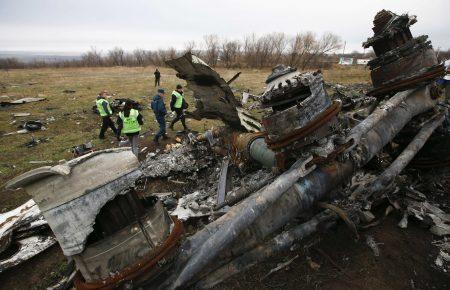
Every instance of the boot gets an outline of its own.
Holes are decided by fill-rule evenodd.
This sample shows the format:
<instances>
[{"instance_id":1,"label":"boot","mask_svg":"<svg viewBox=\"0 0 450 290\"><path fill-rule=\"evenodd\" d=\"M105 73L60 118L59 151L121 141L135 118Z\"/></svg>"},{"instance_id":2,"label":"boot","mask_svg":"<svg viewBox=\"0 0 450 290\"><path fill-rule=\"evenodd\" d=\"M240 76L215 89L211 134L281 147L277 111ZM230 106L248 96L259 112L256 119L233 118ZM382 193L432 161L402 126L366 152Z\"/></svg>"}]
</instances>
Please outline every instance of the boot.
<instances>
[{"instance_id":1,"label":"boot","mask_svg":"<svg viewBox=\"0 0 450 290\"><path fill-rule=\"evenodd\" d=\"M164 140L170 139L169 138L165 133L162 137L163 141Z\"/></svg>"},{"instance_id":2,"label":"boot","mask_svg":"<svg viewBox=\"0 0 450 290\"><path fill-rule=\"evenodd\" d=\"M153 140L153 144L155 145L159 145L159 140L157 139L159 139L156 135Z\"/></svg>"}]
</instances>

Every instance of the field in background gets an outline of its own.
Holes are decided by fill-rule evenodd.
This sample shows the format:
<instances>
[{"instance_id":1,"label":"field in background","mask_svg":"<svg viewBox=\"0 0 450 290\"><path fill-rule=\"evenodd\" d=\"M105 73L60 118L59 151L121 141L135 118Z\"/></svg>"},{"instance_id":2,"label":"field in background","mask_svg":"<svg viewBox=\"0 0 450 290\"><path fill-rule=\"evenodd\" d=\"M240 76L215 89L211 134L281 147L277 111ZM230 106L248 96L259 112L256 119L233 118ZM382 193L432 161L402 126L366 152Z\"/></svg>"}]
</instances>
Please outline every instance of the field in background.
<instances>
[{"instance_id":1,"label":"field in background","mask_svg":"<svg viewBox=\"0 0 450 290\"><path fill-rule=\"evenodd\" d=\"M24 191L4 191L4 185L7 180L30 169L42 166L44 164L33 164L29 161L51 161L53 165L60 160L72 158L71 147L93 140L96 150L118 146L110 131L106 134L107 138L103 140L98 139L100 117L92 113L91 109L98 91L105 89L119 97L131 98L143 104L146 108L143 112L145 120L143 131L151 130L154 134L157 128L152 112L147 106L156 91L153 82L153 67L115 67L111 68L74 68L52 69L32 69L0 71L0 101L25 97L46 97L46 101L0 108L0 213L9 210L23 203L29 198ZM361 67L346 67L322 71L326 81L336 83L369 82L369 71ZM232 85L239 90L249 89L253 94L260 94L264 89L264 82L270 70L243 70L241 75ZM18 130L18 126L27 120L39 120L45 122L47 130L33 133L3 136L4 133ZM167 90L166 104L168 104L170 93L177 83L185 84L185 82L177 78L173 69L161 68L162 77L161 86ZM202 131L220 123L212 120L197 121L188 119L188 126L195 130ZM24 145L33 138L49 138L48 142L42 143L29 149ZM230 79L238 70L217 69L219 73L226 80ZM32 113L27 117L14 118L12 114L20 112ZM193 108L192 91L186 90L190 108ZM151 142L153 135L148 135L142 143L147 144ZM76 93L64 93L63 90L74 90ZM182 129L179 123L175 128ZM173 132L169 131L169 136L173 136Z\"/></svg>"}]
</instances>

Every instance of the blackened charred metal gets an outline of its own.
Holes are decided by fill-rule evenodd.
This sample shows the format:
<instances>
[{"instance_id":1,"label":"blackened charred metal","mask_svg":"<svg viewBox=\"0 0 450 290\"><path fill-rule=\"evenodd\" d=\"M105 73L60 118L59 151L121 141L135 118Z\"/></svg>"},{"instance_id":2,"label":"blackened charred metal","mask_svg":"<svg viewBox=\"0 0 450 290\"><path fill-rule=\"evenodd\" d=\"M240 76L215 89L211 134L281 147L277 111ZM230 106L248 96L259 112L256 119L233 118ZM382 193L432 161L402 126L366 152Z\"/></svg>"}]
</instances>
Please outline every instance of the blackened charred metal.
<instances>
[{"instance_id":1,"label":"blackened charred metal","mask_svg":"<svg viewBox=\"0 0 450 290\"><path fill-rule=\"evenodd\" d=\"M439 65L435 53L427 36L425 35L413 38L409 27L417 22L416 16L409 16L408 14L398 15L386 10L382 10L375 15L373 31L375 35L362 44L365 49L372 46L377 57L368 63L371 71L371 78L374 89L368 92L368 95L379 96L395 93L404 90L427 84L433 80L438 78L444 74L444 69L443 65Z\"/></svg>"},{"instance_id":2,"label":"blackened charred metal","mask_svg":"<svg viewBox=\"0 0 450 290\"><path fill-rule=\"evenodd\" d=\"M231 89L228 85L226 81L202 60L191 53L188 53L179 58L170 60L166 62L168 66L174 69L178 72L177 76L182 79L186 80L190 89L194 92L195 105L197 110L188 114L190 117L199 119L204 118L220 119L229 125L233 128L241 130L245 130L242 126L236 108L240 106Z\"/></svg>"},{"instance_id":3,"label":"blackened charred metal","mask_svg":"<svg viewBox=\"0 0 450 290\"><path fill-rule=\"evenodd\" d=\"M299 73L295 69L279 65L273 69L272 73L267 80L268 85L266 90L259 100L265 107L269 107L273 110L263 118L262 122L266 136L267 147L275 151L276 167L280 170L284 170L305 151L305 146L312 145L320 140L327 144L326 138L336 132L339 128L336 117L340 110L340 102L336 101L332 102L324 89L323 78L319 72L309 73Z\"/></svg>"}]
</instances>

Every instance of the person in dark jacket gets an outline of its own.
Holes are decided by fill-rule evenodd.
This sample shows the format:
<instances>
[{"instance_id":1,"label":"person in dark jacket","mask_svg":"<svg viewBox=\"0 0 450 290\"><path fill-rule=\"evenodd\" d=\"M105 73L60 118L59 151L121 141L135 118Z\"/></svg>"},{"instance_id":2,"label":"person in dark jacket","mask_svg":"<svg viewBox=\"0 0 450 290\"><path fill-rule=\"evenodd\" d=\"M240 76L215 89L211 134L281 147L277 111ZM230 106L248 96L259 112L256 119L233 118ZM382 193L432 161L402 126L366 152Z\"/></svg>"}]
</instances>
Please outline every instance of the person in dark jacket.
<instances>
[{"instance_id":1,"label":"person in dark jacket","mask_svg":"<svg viewBox=\"0 0 450 290\"><path fill-rule=\"evenodd\" d=\"M113 112L107 99L108 95L108 92L104 90L104 91L100 92L96 99L96 103L97 109L99 113L102 118L102 124L99 136L100 140L105 138L105 133L109 127L110 128L111 128L117 138L118 139L119 139L119 135L118 131L115 126L113 121L111 119Z\"/></svg>"},{"instance_id":2,"label":"person in dark jacket","mask_svg":"<svg viewBox=\"0 0 450 290\"><path fill-rule=\"evenodd\" d=\"M160 81L161 75L158 69L157 67L154 73L155 79L155 87L158 86L160 86Z\"/></svg>"},{"instance_id":3,"label":"person in dark jacket","mask_svg":"<svg viewBox=\"0 0 450 290\"><path fill-rule=\"evenodd\" d=\"M165 117L167 113L167 111L164 102L164 97L165 93L164 89L158 89L158 93L153 98L151 103L151 107L155 115L155 117L159 125L159 130L155 136L153 142L154 140L154 143L158 144L159 140L159 138L167 139L166 132L166 128Z\"/></svg>"},{"instance_id":4,"label":"person in dark jacket","mask_svg":"<svg viewBox=\"0 0 450 290\"><path fill-rule=\"evenodd\" d=\"M131 144L132 151L138 158L139 148L139 135L141 128L143 124L143 118L139 111L133 108L132 102L126 101L122 112L120 112L117 121L119 134L121 133L127 136Z\"/></svg>"},{"instance_id":5,"label":"person in dark jacket","mask_svg":"<svg viewBox=\"0 0 450 290\"><path fill-rule=\"evenodd\" d=\"M170 125L170 129L173 130L174 125L177 121L181 121L185 131L189 130L188 129L186 125L185 120L184 109L188 108L187 107L187 104L184 98L182 85L178 84L175 89L172 93L170 105L171 110L175 112L176 114L175 118L172 120Z\"/></svg>"}]
</instances>

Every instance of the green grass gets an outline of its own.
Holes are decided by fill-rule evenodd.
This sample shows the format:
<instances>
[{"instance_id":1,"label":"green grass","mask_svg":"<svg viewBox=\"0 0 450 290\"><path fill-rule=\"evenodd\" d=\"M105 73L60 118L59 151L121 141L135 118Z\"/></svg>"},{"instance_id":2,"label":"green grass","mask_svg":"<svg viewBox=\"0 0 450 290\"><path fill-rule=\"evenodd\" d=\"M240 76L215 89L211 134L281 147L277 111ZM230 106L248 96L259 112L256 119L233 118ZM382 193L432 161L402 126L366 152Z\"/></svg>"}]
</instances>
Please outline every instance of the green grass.
<instances>
[{"instance_id":1,"label":"green grass","mask_svg":"<svg viewBox=\"0 0 450 290\"><path fill-rule=\"evenodd\" d=\"M107 139L102 141L97 138L100 125L100 117L92 113L91 108L99 91L105 89L119 97L131 98L147 106L157 89L153 86L153 67L139 68L114 67L112 68L75 68L53 69L33 69L4 71L0 71L0 95L8 96L12 99L41 96L47 98L47 101L0 108L0 212L12 209L30 198L23 191L11 192L3 190L4 184L13 177L33 168L44 166L40 164L30 164L29 161L44 160L55 161L72 158L71 147L93 140L96 150L117 146L111 132L107 133ZM249 89L255 95L263 92L266 78L271 70L242 70L242 75L231 85L240 90ZM338 68L323 71L326 81L343 83L364 82L369 80L367 69L353 68ZM3 133L17 130L17 126L27 120L40 120L45 122L49 117L54 117L55 121L46 124L47 130L18 135L3 136ZM166 104L168 104L170 93L177 83L186 84L175 76L176 72L167 68L162 68L161 86L167 90ZM188 126L200 132L221 123L213 120L188 120ZM145 121L143 131L150 129L153 133L158 129L152 111L147 109L143 111ZM49 142L40 144L29 149L23 145L33 137L40 138L49 138ZM230 79L238 70L217 69L219 73L226 80ZM13 118L11 113L30 112L31 116L19 118ZM186 93L191 108L193 108L192 93L188 89ZM73 94L62 93L67 89L76 90ZM152 136L148 136L142 146L151 141ZM1 102L7 98L0 98ZM10 124L15 120L16 124Z\"/></svg>"}]
</instances>

